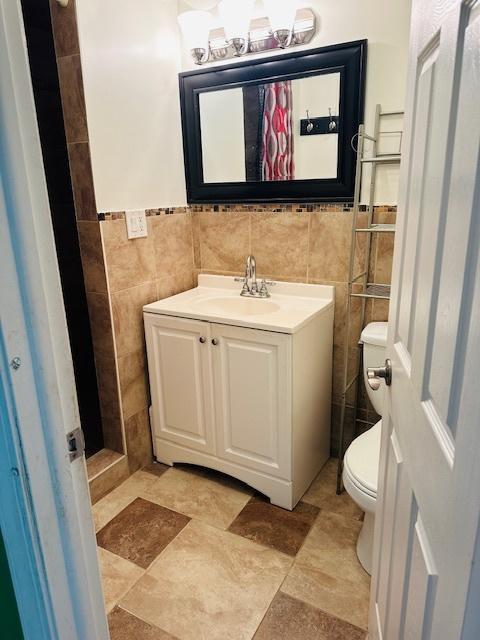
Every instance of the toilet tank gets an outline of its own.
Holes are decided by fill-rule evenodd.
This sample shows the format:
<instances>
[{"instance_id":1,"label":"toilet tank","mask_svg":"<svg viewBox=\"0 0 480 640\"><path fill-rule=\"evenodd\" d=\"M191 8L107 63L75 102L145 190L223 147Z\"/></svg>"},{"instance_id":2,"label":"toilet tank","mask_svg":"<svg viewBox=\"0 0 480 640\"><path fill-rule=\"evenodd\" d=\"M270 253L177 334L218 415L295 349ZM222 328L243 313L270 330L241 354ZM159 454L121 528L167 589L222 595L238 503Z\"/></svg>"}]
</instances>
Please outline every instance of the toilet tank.
<instances>
[{"instance_id":1,"label":"toilet tank","mask_svg":"<svg viewBox=\"0 0 480 640\"><path fill-rule=\"evenodd\" d=\"M361 339L364 345L363 350L363 363L364 381L369 398L376 412L380 415L382 414L385 389L385 383L382 379L380 387L377 391L373 391L368 384L367 379L367 368L384 366L386 357L387 330L388 326L388 322L374 322L367 325L362 332Z\"/></svg>"}]
</instances>

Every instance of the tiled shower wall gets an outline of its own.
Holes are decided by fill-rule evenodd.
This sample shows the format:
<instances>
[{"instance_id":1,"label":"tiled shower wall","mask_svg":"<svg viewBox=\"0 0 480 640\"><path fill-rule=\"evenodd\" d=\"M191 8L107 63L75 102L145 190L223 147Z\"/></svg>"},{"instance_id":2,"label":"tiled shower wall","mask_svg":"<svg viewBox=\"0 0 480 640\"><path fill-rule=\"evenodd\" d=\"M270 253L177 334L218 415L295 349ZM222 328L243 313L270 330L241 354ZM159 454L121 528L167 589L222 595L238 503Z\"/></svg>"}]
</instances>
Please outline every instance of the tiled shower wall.
<instances>
[{"instance_id":1,"label":"tiled shower wall","mask_svg":"<svg viewBox=\"0 0 480 640\"><path fill-rule=\"evenodd\" d=\"M54 0L50 0L50 7L64 117L64 121L78 230L94 351L105 447L123 454L123 439L120 424L120 411L116 380L114 347L110 319L109 300L91 166L87 124L76 19L75 0L70 0L68 7L62 7Z\"/></svg>"},{"instance_id":2,"label":"tiled shower wall","mask_svg":"<svg viewBox=\"0 0 480 640\"><path fill-rule=\"evenodd\" d=\"M152 451L148 410L149 403L142 315L142 305L193 286L193 248L191 218L186 214L149 220L149 238L127 242L124 221L99 222L94 190L78 38L75 1L71 0L67 7L62 7L54 0L50 0L50 4L74 197L98 382L105 447L128 456L128 469L131 473L148 463L152 457Z\"/></svg>"}]
</instances>

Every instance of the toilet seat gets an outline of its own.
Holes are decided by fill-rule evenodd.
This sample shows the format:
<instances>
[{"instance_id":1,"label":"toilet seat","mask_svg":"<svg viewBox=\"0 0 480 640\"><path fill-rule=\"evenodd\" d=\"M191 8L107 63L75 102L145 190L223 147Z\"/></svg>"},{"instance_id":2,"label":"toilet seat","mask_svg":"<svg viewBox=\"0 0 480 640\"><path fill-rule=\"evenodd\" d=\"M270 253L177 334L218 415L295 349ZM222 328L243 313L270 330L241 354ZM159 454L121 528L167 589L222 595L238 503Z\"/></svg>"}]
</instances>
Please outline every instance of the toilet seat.
<instances>
[{"instance_id":1,"label":"toilet seat","mask_svg":"<svg viewBox=\"0 0 480 640\"><path fill-rule=\"evenodd\" d=\"M347 450L344 460L344 481L358 495L360 506L370 511L374 511L378 485L378 474L380 453L381 431L381 420L369 430L354 440Z\"/></svg>"}]
</instances>

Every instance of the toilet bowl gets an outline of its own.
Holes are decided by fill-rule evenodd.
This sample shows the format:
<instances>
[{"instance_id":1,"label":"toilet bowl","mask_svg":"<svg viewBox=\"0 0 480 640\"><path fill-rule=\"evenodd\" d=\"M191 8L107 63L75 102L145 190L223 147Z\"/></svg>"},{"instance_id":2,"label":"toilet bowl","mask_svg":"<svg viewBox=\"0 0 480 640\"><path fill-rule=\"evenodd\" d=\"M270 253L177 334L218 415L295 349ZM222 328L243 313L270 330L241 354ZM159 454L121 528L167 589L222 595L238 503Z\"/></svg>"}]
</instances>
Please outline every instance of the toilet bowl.
<instances>
[{"instance_id":1,"label":"toilet bowl","mask_svg":"<svg viewBox=\"0 0 480 640\"><path fill-rule=\"evenodd\" d=\"M354 501L365 513L363 524L357 542L357 556L364 569L371 574L373 540L380 452L381 431L382 421L380 420L370 429L355 439L346 451L343 467L343 483L346 491ZM382 414L385 389L385 384L382 379L380 388L374 392L367 383L367 368L381 366L385 361L386 355L387 323L375 322L366 326L362 333L361 339L364 345L363 352L363 365L364 381L370 401L378 414Z\"/></svg>"}]
</instances>

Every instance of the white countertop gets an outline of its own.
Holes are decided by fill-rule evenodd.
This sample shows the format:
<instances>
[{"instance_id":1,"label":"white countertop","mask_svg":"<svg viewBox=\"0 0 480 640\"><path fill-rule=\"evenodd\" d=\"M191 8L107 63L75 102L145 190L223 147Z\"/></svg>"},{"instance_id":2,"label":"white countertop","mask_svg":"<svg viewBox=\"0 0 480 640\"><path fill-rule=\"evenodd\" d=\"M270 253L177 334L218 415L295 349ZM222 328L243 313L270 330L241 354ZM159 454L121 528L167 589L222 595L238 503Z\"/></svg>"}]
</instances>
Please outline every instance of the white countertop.
<instances>
[{"instance_id":1,"label":"white countertop","mask_svg":"<svg viewBox=\"0 0 480 640\"><path fill-rule=\"evenodd\" d=\"M276 281L276 286L268 286L271 297L266 299L257 299L240 296L242 285L231 277L207 275L201 274L198 279L198 287L177 295L144 306L144 313L167 315L284 333L294 333L319 314L334 306L334 286L317 285Z\"/></svg>"}]
</instances>

